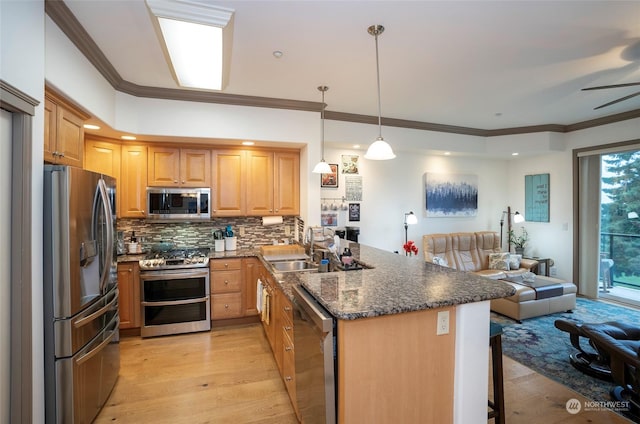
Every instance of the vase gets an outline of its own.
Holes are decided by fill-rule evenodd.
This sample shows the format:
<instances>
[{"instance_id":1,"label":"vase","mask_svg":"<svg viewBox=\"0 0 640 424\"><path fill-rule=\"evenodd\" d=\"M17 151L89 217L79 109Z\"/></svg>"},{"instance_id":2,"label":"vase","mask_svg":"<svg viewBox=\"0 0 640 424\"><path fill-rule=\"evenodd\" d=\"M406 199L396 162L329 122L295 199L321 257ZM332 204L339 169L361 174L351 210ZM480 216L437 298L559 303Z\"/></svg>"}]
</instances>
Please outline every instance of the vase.
<instances>
[{"instance_id":1,"label":"vase","mask_svg":"<svg viewBox=\"0 0 640 424\"><path fill-rule=\"evenodd\" d=\"M515 253L521 255L523 255L524 252L524 248L522 247L515 247Z\"/></svg>"}]
</instances>

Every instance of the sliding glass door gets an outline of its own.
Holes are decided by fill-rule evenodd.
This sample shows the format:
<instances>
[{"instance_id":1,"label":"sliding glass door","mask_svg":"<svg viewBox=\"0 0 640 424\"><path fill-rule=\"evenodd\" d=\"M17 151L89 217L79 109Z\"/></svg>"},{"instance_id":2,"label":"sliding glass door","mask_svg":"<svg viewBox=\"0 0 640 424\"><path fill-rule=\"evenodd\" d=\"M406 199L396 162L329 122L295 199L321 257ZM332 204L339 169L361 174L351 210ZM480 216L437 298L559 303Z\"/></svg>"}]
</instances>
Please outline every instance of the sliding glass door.
<instances>
[{"instance_id":1,"label":"sliding glass door","mask_svg":"<svg viewBox=\"0 0 640 424\"><path fill-rule=\"evenodd\" d=\"M600 215L599 272L599 297L640 305L640 150L628 150L601 154Z\"/></svg>"}]
</instances>

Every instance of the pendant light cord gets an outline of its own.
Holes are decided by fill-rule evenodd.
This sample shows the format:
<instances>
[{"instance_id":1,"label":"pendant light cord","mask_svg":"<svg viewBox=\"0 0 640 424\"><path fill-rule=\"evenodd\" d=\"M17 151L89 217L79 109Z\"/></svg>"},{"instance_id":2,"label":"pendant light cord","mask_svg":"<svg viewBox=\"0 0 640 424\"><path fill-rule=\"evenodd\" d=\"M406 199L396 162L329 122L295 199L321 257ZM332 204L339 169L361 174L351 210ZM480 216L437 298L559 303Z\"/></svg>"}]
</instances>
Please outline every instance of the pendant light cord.
<instances>
[{"instance_id":1,"label":"pendant light cord","mask_svg":"<svg viewBox=\"0 0 640 424\"><path fill-rule=\"evenodd\" d=\"M379 134L379 138L382 138L381 129L381 105L380 82L379 60L378 47L378 34L376 31L375 37L376 59L377 79L378 101L378 116Z\"/></svg>"},{"instance_id":2,"label":"pendant light cord","mask_svg":"<svg viewBox=\"0 0 640 424\"><path fill-rule=\"evenodd\" d=\"M325 161L324 156L324 126L325 98L325 93L328 89L328 87L326 86L320 86L319 85L318 90L322 92L322 99L321 120L321 154L322 162L324 162Z\"/></svg>"}]
</instances>

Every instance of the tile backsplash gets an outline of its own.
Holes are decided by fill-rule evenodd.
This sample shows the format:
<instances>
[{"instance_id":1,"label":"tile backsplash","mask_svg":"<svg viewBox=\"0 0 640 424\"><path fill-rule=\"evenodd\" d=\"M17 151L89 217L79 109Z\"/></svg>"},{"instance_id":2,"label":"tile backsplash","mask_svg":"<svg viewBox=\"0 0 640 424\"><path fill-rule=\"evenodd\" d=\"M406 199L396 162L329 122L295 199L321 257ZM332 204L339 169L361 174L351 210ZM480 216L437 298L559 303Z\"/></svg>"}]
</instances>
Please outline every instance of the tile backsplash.
<instances>
[{"instance_id":1,"label":"tile backsplash","mask_svg":"<svg viewBox=\"0 0 640 424\"><path fill-rule=\"evenodd\" d=\"M263 226L262 217L232 217L228 218L215 218L206 222L170 222L158 223L141 219L117 219L117 230L123 233L125 242L129 242L133 231L145 250L155 243L163 241L173 242L179 247L209 247L213 249L213 231L226 228L230 224L237 239L237 249L249 249L264 245L271 245L275 241L287 240L292 243L296 234L302 239L304 223L299 217L283 217L283 224ZM241 236L241 229L245 231ZM294 229L298 227L297 233Z\"/></svg>"}]
</instances>

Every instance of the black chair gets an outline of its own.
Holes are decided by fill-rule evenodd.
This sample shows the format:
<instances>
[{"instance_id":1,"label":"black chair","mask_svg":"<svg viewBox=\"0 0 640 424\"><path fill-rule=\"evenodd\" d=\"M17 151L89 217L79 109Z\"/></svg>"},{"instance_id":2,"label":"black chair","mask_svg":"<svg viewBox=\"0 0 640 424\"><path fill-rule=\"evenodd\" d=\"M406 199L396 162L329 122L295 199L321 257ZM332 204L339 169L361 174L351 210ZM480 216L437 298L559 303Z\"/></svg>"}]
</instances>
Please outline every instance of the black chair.
<instances>
[{"instance_id":1,"label":"black chair","mask_svg":"<svg viewBox=\"0 0 640 424\"><path fill-rule=\"evenodd\" d=\"M621 323L615 322L608 322L600 324L579 324L573 321L563 319L559 319L554 322L555 327L562 331L569 333L571 343L578 351L570 355L570 361L573 366L580 371L591 376L608 381L612 381L609 355L606 350L602 349L585 333L583 329L585 325L603 326L609 328L613 331L620 328ZM589 348L585 350L581 342L584 337Z\"/></svg>"},{"instance_id":2,"label":"black chair","mask_svg":"<svg viewBox=\"0 0 640 424\"><path fill-rule=\"evenodd\" d=\"M607 323L603 324L582 324L582 331L602 353L606 355L610 362L610 370L612 379L618 386L611 390L611 394L614 399L620 401L628 401L630 405L630 412L636 419L640 411L640 327L618 323Z\"/></svg>"}]
</instances>

